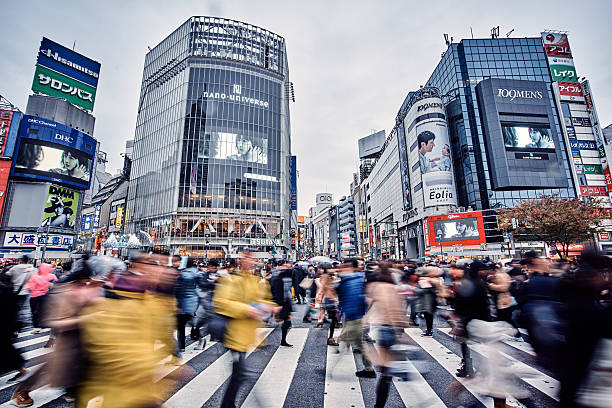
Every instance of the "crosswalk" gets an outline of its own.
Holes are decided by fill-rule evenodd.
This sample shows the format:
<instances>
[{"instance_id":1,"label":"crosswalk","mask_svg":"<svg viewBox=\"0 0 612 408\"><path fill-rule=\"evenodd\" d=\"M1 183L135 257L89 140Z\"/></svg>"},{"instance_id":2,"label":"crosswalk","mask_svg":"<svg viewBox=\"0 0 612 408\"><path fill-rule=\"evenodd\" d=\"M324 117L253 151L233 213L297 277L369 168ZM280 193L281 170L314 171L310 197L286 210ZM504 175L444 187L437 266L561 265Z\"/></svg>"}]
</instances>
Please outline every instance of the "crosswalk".
<instances>
[{"instance_id":1,"label":"crosswalk","mask_svg":"<svg viewBox=\"0 0 612 408\"><path fill-rule=\"evenodd\" d=\"M238 395L237 405L246 408L336 407L363 408L374 405L377 379L356 378L355 372L361 369L361 357L348 349L326 346L327 329L303 325L291 330L287 340L293 344L292 348L280 347L280 327L259 329L258 348L247 353L246 360L250 373ZM387 407L426 407L493 406L493 400L483 392L483 381L456 377L456 371L460 363L459 346L454 342L448 328L436 328L434 337L423 337L419 328L405 329L405 345L409 358L399 364L407 374L406 378L394 378ZM180 364L172 363L170 356L160 362L154 380L159 381L165 378L177 378L174 393L163 403L165 408L179 408L218 407L231 375L232 355L220 344L209 340L202 350L195 341L187 345ZM518 378L513 391L506 396L508 404L515 407L544 406L558 406L559 381L534 365L534 354L528 343L505 341L498 351ZM48 330L37 334L21 333L14 343L26 360L30 371L36 369L54 348L43 348L49 337ZM62 397L64 390L43 387L29 393L35 402L35 407L71 407ZM10 398L17 384L8 381L16 372L0 375L0 408L10 406ZM176 376L175 371L183 367L190 367L194 375ZM473 355L482 357L487 351L479 345L472 345Z\"/></svg>"}]
</instances>

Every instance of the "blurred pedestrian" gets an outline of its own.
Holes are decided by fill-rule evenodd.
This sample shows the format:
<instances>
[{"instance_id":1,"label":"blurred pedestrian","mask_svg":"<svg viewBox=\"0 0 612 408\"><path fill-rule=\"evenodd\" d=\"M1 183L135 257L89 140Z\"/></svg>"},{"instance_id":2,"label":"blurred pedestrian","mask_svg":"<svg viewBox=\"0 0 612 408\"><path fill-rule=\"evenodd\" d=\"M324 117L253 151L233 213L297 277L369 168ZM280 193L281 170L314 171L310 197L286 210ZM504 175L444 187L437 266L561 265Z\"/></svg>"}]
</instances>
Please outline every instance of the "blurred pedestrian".
<instances>
[{"instance_id":1,"label":"blurred pedestrian","mask_svg":"<svg viewBox=\"0 0 612 408\"><path fill-rule=\"evenodd\" d=\"M232 373L221 403L221 408L235 408L237 394L246 376L246 352L257 343L256 329L262 325L262 321L272 312L280 311L271 300L270 288L267 284L262 283L261 276L256 275L255 265L256 261L251 255L251 250L244 250L239 259L239 269L219 280L213 298L213 303L216 313L225 317L223 340L225 347L229 349L232 355Z\"/></svg>"},{"instance_id":2,"label":"blurred pedestrian","mask_svg":"<svg viewBox=\"0 0 612 408\"><path fill-rule=\"evenodd\" d=\"M272 296L274 301L281 309L274 318L278 321L282 321L281 330L281 341L280 345L286 347L293 347L293 345L287 342L287 336L291 325L292 301L292 296L291 292L293 283L293 271L290 264L281 262L273 273L270 283Z\"/></svg>"},{"instance_id":3,"label":"blurred pedestrian","mask_svg":"<svg viewBox=\"0 0 612 408\"><path fill-rule=\"evenodd\" d=\"M194 332L192 338L199 341L197 348L203 349L206 341L205 338L207 329L207 325L211 318L214 312L212 301L215 287L219 277L218 273L219 263L218 259L211 259L203 269L197 281L197 290L199 303L196 312Z\"/></svg>"},{"instance_id":4,"label":"blurred pedestrian","mask_svg":"<svg viewBox=\"0 0 612 408\"><path fill-rule=\"evenodd\" d=\"M17 312L19 318L20 313L28 298L29 293L25 286L30 277L36 273L35 269L32 264L29 263L29 259L27 255L23 255L19 264L10 267L6 275L10 277L14 292L17 296L16 301ZM25 318L20 318L16 321L19 323L15 327L16 330L23 328L26 324Z\"/></svg>"},{"instance_id":5,"label":"blurred pedestrian","mask_svg":"<svg viewBox=\"0 0 612 408\"><path fill-rule=\"evenodd\" d=\"M358 270L359 261L354 258L347 258L339 267L340 280L337 284L335 289L338 296L339 306L344 316L344 322L343 329L338 340L346 346L352 346L354 351L361 353L364 368L355 373L357 377L364 378L375 378L376 374L371 363L364 350L363 343L363 319L367 310L363 273Z\"/></svg>"},{"instance_id":6,"label":"blurred pedestrian","mask_svg":"<svg viewBox=\"0 0 612 408\"><path fill-rule=\"evenodd\" d=\"M417 304L416 308L417 312L422 314L426 323L426 329L421 336L429 337L433 336L433 326L434 316L437 306L437 298L440 286L440 269L435 266L429 266L420 270L420 275L414 292L417 298Z\"/></svg>"},{"instance_id":7,"label":"blurred pedestrian","mask_svg":"<svg viewBox=\"0 0 612 408\"><path fill-rule=\"evenodd\" d=\"M19 309L19 299L17 293L13 290L14 285L12 279L6 272L9 267L4 267L3 271L0 275L0 309L2 312L0 315L0 352L2 356L0 364L0 375L17 369L17 374L7 381L15 381L22 377L26 374L25 361L21 355L15 348L12 342L18 328L17 317Z\"/></svg>"},{"instance_id":8,"label":"blurred pedestrian","mask_svg":"<svg viewBox=\"0 0 612 408\"><path fill-rule=\"evenodd\" d=\"M399 288L395 283L388 262L380 262L376 280L367 286L367 291L371 306L368 315L369 321L375 327L376 347L376 364L380 371L376 392L375 408L381 408L385 406L387 400L392 379L392 358L391 347L396 343L398 334L402 332L404 328L408 326L408 322L406 318L406 304L403 297L398 292Z\"/></svg>"},{"instance_id":9,"label":"blurred pedestrian","mask_svg":"<svg viewBox=\"0 0 612 408\"><path fill-rule=\"evenodd\" d=\"M177 356L181 357L185 347L185 334L186 324L191 321L195 314L198 304L198 296L196 290L196 285L199 278L199 273L194 258L186 256L179 267L180 272L177 277L175 290L175 294L177 302L177 347L178 351Z\"/></svg>"},{"instance_id":10,"label":"blurred pedestrian","mask_svg":"<svg viewBox=\"0 0 612 408\"><path fill-rule=\"evenodd\" d=\"M32 332L34 334L39 333L42 326L42 315L44 311L46 296L53 282L57 281L57 277L52 272L54 268L51 264L43 263L38 268L38 273L31 275L25 285L25 289L30 290L30 307L32 315L32 321L34 329Z\"/></svg>"}]
</instances>

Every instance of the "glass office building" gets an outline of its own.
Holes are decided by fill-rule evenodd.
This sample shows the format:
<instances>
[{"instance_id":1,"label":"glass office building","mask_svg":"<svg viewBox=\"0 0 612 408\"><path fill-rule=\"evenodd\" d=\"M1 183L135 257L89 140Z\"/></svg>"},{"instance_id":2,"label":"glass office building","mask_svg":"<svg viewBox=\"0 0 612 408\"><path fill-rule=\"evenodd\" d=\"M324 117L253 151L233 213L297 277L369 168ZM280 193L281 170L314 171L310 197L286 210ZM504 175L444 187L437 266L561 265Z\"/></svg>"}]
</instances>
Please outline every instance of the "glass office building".
<instances>
[{"instance_id":1,"label":"glass office building","mask_svg":"<svg viewBox=\"0 0 612 408\"><path fill-rule=\"evenodd\" d=\"M521 199L536 198L543 194L557 194L561 197L576 197L576 191L569 166L566 143L560 125L559 116L551 88L552 80L549 71L546 54L540 37L534 38L512 38L466 39L450 45L426 85L437 87L443 96L454 157L454 165L459 207L483 210L514 206ZM553 118L550 125L557 140L562 155L560 163L567 187L559 188L534 188L494 189L491 178L490 165L486 152L485 140L477 98L476 86L487 78L495 78L526 81L537 81L545 83Z\"/></svg>"},{"instance_id":2,"label":"glass office building","mask_svg":"<svg viewBox=\"0 0 612 408\"><path fill-rule=\"evenodd\" d=\"M138 111L128 203L128 228L139 235L143 244L203 258L216 258L230 256L240 247L256 247L263 252L281 252L289 247L290 181L291 158L289 108L290 86L285 41L282 37L256 26L222 18L192 17L146 54Z\"/></svg>"}]
</instances>

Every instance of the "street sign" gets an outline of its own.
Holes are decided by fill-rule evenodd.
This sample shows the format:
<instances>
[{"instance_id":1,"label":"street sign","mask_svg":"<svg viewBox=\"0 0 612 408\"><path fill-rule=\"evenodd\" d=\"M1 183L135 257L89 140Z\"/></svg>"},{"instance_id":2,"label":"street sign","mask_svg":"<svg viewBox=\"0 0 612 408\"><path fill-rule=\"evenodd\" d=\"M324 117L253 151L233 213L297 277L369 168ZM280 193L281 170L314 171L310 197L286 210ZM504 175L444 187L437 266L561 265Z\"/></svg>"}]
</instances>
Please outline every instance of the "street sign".
<instances>
[{"instance_id":1,"label":"street sign","mask_svg":"<svg viewBox=\"0 0 612 408\"><path fill-rule=\"evenodd\" d=\"M509 239L510 238L510 234L508 232L504 232L503 234L503 238L505 239Z\"/></svg>"}]
</instances>

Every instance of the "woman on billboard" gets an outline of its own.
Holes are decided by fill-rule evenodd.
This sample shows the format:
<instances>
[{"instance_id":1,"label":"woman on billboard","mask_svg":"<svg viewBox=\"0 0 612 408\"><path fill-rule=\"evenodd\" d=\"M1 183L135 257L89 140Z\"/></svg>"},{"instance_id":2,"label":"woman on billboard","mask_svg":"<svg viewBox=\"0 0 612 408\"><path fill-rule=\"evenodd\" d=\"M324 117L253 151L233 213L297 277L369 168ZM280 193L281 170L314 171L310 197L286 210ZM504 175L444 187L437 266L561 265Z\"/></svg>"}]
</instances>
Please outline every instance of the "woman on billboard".
<instances>
[{"instance_id":1,"label":"woman on billboard","mask_svg":"<svg viewBox=\"0 0 612 408\"><path fill-rule=\"evenodd\" d=\"M72 205L71 201L64 202L58 195L50 198L51 204L44 209L45 213L55 213L42 221L42 226L48 226L49 224L53 227L64 228L74 228L74 220L71 221L74 212L71 207Z\"/></svg>"},{"instance_id":2,"label":"woman on billboard","mask_svg":"<svg viewBox=\"0 0 612 408\"><path fill-rule=\"evenodd\" d=\"M50 169L49 171L54 173L58 173L85 180L89 180L89 164L87 159L80 158L68 151L64 151L61 156L60 163L61 167L57 168Z\"/></svg>"}]
</instances>

